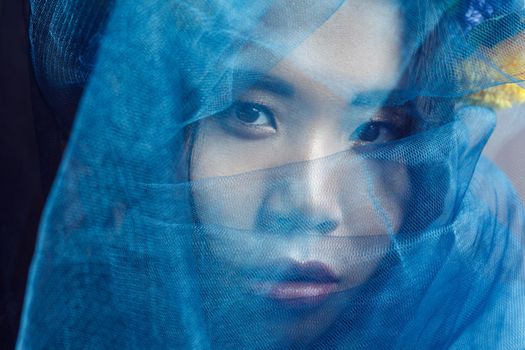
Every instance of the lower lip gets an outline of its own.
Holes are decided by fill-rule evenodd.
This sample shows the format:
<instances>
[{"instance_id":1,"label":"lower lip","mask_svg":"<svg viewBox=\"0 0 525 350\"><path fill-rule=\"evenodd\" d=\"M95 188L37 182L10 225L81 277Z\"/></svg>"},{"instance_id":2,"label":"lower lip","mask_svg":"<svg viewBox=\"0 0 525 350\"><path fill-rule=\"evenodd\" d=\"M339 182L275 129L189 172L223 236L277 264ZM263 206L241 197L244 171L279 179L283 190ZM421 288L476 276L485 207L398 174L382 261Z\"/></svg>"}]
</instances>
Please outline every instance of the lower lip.
<instances>
[{"instance_id":1,"label":"lower lip","mask_svg":"<svg viewBox=\"0 0 525 350\"><path fill-rule=\"evenodd\" d=\"M268 282L266 283L257 283L252 286L254 291L258 294L262 295L267 298L278 302L286 306L301 308L308 308L318 306L328 300L331 295L337 291L337 283L298 282Z\"/></svg>"}]
</instances>

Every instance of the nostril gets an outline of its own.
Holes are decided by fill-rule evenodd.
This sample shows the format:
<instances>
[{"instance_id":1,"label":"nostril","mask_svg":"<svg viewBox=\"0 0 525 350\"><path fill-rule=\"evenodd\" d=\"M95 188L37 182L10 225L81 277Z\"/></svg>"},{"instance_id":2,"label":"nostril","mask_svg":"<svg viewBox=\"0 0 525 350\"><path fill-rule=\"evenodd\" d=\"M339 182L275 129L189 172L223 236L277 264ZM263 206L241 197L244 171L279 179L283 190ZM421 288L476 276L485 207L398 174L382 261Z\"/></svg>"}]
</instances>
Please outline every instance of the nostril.
<instances>
[{"instance_id":1,"label":"nostril","mask_svg":"<svg viewBox=\"0 0 525 350\"><path fill-rule=\"evenodd\" d=\"M258 215L257 222L257 226L263 231L267 233L286 234L297 234L301 233L322 234L328 234L334 231L338 228L339 224L337 220L326 218L323 219L319 218L315 219L310 215L308 215L301 211L296 211L287 215L274 212L265 212L264 214Z\"/></svg>"},{"instance_id":2,"label":"nostril","mask_svg":"<svg viewBox=\"0 0 525 350\"><path fill-rule=\"evenodd\" d=\"M315 231L320 233L323 234L331 233L331 232L335 231L338 225L336 221L332 220L325 220L315 225Z\"/></svg>"}]
</instances>

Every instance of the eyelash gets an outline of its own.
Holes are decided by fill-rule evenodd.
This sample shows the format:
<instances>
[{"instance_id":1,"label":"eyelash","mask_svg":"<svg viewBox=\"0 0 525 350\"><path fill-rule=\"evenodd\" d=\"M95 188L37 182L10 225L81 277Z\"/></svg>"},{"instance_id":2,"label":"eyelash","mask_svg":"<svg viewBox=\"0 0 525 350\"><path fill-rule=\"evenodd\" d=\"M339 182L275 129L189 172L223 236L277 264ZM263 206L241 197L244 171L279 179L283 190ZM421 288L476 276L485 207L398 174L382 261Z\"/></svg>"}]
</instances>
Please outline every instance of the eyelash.
<instances>
[{"instance_id":1,"label":"eyelash","mask_svg":"<svg viewBox=\"0 0 525 350\"><path fill-rule=\"evenodd\" d=\"M375 121L371 120L361 125L352 133L351 138L352 141L357 144L378 143L382 143L398 139L401 133L399 126L394 123L390 122L380 121ZM386 140L378 142L377 141L382 135ZM380 134L386 132L392 135L391 136L387 136Z\"/></svg>"},{"instance_id":2,"label":"eyelash","mask_svg":"<svg viewBox=\"0 0 525 350\"><path fill-rule=\"evenodd\" d=\"M238 101L233 104L227 109L220 114L228 129L243 137L264 137L273 134L277 131L277 124L275 115L270 108L260 103L247 101ZM394 118L399 119L403 118L404 122L399 123L383 120L370 120L362 124L352 132L349 138L352 143L359 146L361 145L377 143L383 143L399 139L405 137L410 134L411 126L411 122L405 120L410 120L410 113L395 113ZM254 111L259 114L263 113L268 120L266 123L256 124L258 117L251 121L246 121L239 117L240 112L248 114ZM378 142L377 139L382 136L385 140ZM384 116L380 118L393 118L389 116ZM372 135L366 135L367 132L372 132ZM384 132L391 134L385 137ZM386 114L386 110L381 114ZM247 115L248 119L252 116Z\"/></svg>"},{"instance_id":3,"label":"eyelash","mask_svg":"<svg viewBox=\"0 0 525 350\"><path fill-rule=\"evenodd\" d=\"M355 146L363 146L367 144L379 144L386 143L401 139L411 135L414 131L415 122L419 118L419 114L416 109L412 101L408 101L403 105L392 107L384 107L373 117L368 121L360 125L351 135L351 139ZM377 139L371 141L359 139L357 134L367 131L367 128L375 128L377 133L382 131L390 133L384 139L378 142Z\"/></svg>"},{"instance_id":4,"label":"eyelash","mask_svg":"<svg viewBox=\"0 0 525 350\"><path fill-rule=\"evenodd\" d=\"M275 127L275 117L273 112L267 107L263 105L258 103L246 102L239 102L232 105L232 111L238 115L236 117L242 122L248 125L252 125L258 118L251 122L241 119L238 114L244 112L249 113L254 111L257 113L263 113L269 119L268 123Z\"/></svg>"},{"instance_id":5,"label":"eyelash","mask_svg":"<svg viewBox=\"0 0 525 350\"><path fill-rule=\"evenodd\" d=\"M228 131L232 132L238 136L245 138L262 138L274 134L277 130L277 125L274 112L268 107L260 103L252 102L239 101L234 103L228 108L217 115L220 117L221 123ZM264 114L268 120L267 123L255 124L258 118L250 122L239 117L240 113L250 114L253 111Z\"/></svg>"}]
</instances>

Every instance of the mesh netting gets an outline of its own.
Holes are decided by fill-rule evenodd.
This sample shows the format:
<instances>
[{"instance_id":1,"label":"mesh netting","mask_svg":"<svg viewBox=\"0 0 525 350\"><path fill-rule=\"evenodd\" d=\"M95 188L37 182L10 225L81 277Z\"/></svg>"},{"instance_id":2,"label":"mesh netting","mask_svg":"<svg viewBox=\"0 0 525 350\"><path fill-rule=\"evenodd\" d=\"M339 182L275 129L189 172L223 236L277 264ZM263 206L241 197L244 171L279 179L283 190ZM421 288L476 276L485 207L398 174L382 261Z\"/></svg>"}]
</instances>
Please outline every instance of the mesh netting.
<instances>
[{"instance_id":1,"label":"mesh netting","mask_svg":"<svg viewBox=\"0 0 525 350\"><path fill-rule=\"evenodd\" d=\"M44 214L30 276L18 348L201 348L278 349L285 348L370 349L525 349L524 217L522 201L503 172L481 154L498 120L495 109L525 101L522 83L524 63L523 4L518 1L357 0L343 1L221 1L109 1L39 0L32 3L31 37L34 67L39 84L66 129L71 125L72 110L80 103L68 148Z\"/></svg>"}]
</instances>

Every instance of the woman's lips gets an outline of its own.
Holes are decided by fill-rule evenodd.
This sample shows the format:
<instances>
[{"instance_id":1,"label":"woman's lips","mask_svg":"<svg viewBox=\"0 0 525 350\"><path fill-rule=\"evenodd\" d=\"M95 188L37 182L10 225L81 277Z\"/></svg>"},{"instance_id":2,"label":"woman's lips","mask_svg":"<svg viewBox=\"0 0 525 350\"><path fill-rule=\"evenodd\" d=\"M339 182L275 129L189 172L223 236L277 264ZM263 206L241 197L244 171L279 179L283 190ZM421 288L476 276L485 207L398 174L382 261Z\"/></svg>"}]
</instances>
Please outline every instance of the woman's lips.
<instances>
[{"instance_id":1,"label":"woman's lips","mask_svg":"<svg viewBox=\"0 0 525 350\"><path fill-rule=\"evenodd\" d=\"M300 263L295 262L287 263L285 269L281 263L280 266L273 266L274 271L283 271L276 274L276 278L271 280L257 281L252 284L252 290L257 294L265 297L286 306L305 308L315 307L326 301L332 294L338 290L339 279L333 270L327 265L323 263L315 261Z\"/></svg>"},{"instance_id":2,"label":"woman's lips","mask_svg":"<svg viewBox=\"0 0 525 350\"><path fill-rule=\"evenodd\" d=\"M266 296L285 305L295 307L312 307L320 305L328 299L330 295L337 290L337 283L320 283L298 282L280 282L269 288L268 292Z\"/></svg>"}]
</instances>

